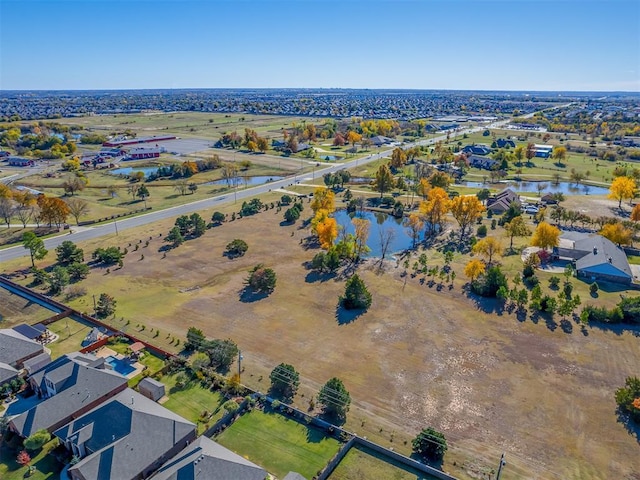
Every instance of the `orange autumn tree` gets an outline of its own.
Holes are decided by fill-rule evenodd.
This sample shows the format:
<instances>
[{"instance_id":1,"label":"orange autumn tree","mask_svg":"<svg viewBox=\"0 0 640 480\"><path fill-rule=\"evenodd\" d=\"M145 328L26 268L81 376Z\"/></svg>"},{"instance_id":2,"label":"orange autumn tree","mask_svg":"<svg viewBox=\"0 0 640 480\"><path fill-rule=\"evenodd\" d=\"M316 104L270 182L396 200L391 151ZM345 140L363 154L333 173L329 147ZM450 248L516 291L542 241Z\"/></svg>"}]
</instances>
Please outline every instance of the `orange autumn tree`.
<instances>
[{"instance_id":1,"label":"orange autumn tree","mask_svg":"<svg viewBox=\"0 0 640 480\"><path fill-rule=\"evenodd\" d=\"M630 215L631 220L636 222L640 221L640 203L639 203L635 205L631 213L631 217Z\"/></svg>"},{"instance_id":2,"label":"orange autumn tree","mask_svg":"<svg viewBox=\"0 0 640 480\"><path fill-rule=\"evenodd\" d=\"M454 198L451 202L451 213L458 223L460 227L460 241L463 240L468 227L469 227L479 218L486 209L480 200L474 195L470 196L461 196Z\"/></svg>"},{"instance_id":3,"label":"orange autumn tree","mask_svg":"<svg viewBox=\"0 0 640 480\"><path fill-rule=\"evenodd\" d=\"M428 223L428 232L430 235L436 233L436 227L442 228L445 222L444 217L449 212L451 203L448 194L443 188L435 187L428 192L426 201L421 202L419 209L424 218Z\"/></svg>"}]
</instances>

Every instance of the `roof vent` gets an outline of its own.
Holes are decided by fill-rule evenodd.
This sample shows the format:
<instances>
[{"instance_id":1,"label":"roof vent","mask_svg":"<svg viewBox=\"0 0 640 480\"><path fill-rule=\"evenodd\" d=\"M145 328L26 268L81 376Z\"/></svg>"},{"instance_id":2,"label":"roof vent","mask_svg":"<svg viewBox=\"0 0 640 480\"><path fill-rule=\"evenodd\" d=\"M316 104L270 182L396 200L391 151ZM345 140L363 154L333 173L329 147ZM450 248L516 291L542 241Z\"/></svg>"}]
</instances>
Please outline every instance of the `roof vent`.
<instances>
[{"instance_id":1,"label":"roof vent","mask_svg":"<svg viewBox=\"0 0 640 480\"><path fill-rule=\"evenodd\" d=\"M598 250L596 246L594 246L593 249L593 254L596 255L598 254Z\"/></svg>"},{"instance_id":2,"label":"roof vent","mask_svg":"<svg viewBox=\"0 0 640 480\"><path fill-rule=\"evenodd\" d=\"M609 257L608 259L609 263L612 263L612 257Z\"/></svg>"}]
</instances>

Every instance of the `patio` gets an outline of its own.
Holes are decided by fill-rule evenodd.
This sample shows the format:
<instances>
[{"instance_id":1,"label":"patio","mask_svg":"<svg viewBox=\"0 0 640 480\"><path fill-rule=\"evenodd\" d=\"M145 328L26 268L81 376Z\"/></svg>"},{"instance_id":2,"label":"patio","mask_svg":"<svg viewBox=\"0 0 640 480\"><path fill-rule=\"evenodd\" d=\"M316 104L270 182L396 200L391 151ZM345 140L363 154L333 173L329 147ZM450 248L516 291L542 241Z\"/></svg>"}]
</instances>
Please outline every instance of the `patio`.
<instances>
[{"instance_id":1,"label":"patio","mask_svg":"<svg viewBox=\"0 0 640 480\"><path fill-rule=\"evenodd\" d=\"M111 366L112 370L129 379L133 378L142 373L145 367L140 362L136 361L134 362L129 360L129 357L119 353L105 346L104 346L93 353L100 358L105 358L106 362Z\"/></svg>"}]
</instances>

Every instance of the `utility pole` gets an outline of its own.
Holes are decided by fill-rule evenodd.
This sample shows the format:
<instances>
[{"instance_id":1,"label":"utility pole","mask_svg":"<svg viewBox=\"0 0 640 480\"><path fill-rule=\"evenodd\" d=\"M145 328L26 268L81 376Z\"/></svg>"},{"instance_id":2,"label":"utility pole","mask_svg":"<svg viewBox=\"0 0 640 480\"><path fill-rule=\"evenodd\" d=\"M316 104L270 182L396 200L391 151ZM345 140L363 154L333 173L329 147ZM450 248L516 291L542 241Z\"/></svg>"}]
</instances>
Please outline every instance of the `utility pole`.
<instances>
[{"instance_id":1,"label":"utility pole","mask_svg":"<svg viewBox=\"0 0 640 480\"><path fill-rule=\"evenodd\" d=\"M243 357L240 350L238 352L238 374L239 380L240 382L242 368L241 367L241 362L243 358Z\"/></svg>"},{"instance_id":2,"label":"utility pole","mask_svg":"<svg viewBox=\"0 0 640 480\"><path fill-rule=\"evenodd\" d=\"M496 478L496 480L500 480L500 477L503 466L506 466L505 456L504 452L501 456L500 462L497 473Z\"/></svg>"},{"instance_id":3,"label":"utility pole","mask_svg":"<svg viewBox=\"0 0 640 480\"><path fill-rule=\"evenodd\" d=\"M97 313L96 308L96 301L95 294L93 294L93 299L94 313L94 317L95 317ZM67 324L68 326L68 321Z\"/></svg>"}]
</instances>

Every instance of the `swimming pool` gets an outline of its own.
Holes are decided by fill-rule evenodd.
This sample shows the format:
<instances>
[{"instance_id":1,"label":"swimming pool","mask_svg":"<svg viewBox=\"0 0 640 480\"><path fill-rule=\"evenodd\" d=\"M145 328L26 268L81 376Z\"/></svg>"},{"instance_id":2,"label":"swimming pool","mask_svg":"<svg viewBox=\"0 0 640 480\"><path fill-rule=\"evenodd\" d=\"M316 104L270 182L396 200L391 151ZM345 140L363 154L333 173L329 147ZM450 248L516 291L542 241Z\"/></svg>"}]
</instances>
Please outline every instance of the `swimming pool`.
<instances>
[{"instance_id":1,"label":"swimming pool","mask_svg":"<svg viewBox=\"0 0 640 480\"><path fill-rule=\"evenodd\" d=\"M126 376L135 371L135 368L125 361L116 358L111 356L105 358L105 362L109 364L112 368L115 371L123 376Z\"/></svg>"}]
</instances>

